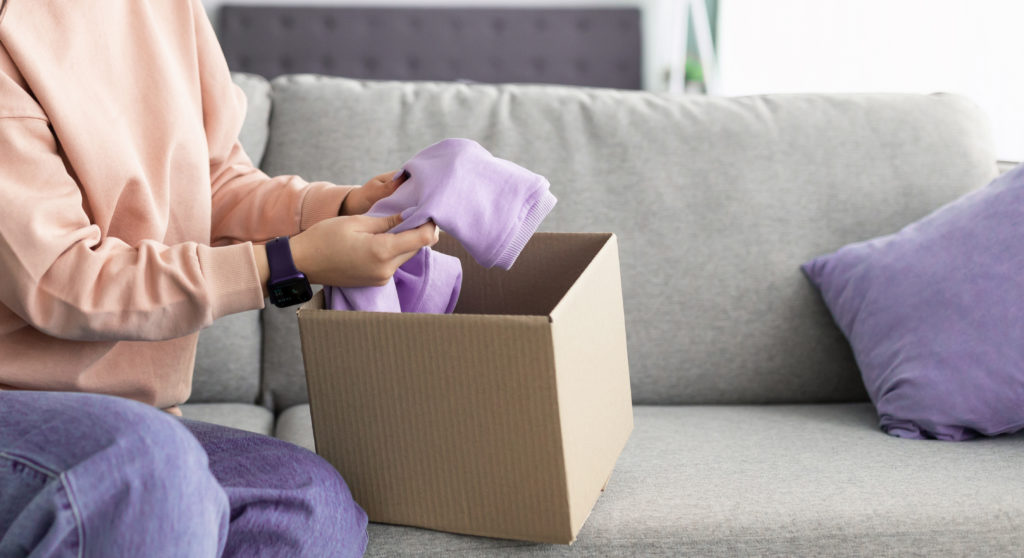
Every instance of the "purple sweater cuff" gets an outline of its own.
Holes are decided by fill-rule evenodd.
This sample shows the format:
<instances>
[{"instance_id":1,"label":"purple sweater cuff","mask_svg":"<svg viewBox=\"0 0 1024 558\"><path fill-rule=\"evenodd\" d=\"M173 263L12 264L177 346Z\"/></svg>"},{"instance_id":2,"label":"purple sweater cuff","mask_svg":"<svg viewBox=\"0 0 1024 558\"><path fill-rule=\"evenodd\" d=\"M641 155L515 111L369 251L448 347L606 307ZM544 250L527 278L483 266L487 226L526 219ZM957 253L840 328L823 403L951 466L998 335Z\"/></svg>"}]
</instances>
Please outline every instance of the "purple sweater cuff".
<instances>
[{"instance_id":1,"label":"purple sweater cuff","mask_svg":"<svg viewBox=\"0 0 1024 558\"><path fill-rule=\"evenodd\" d=\"M545 218L555 205L557 201L554 195L546 188L542 188L539 193L540 194L527 211L523 220L513 235L506 247L493 264L505 270L509 270L527 243Z\"/></svg>"}]
</instances>

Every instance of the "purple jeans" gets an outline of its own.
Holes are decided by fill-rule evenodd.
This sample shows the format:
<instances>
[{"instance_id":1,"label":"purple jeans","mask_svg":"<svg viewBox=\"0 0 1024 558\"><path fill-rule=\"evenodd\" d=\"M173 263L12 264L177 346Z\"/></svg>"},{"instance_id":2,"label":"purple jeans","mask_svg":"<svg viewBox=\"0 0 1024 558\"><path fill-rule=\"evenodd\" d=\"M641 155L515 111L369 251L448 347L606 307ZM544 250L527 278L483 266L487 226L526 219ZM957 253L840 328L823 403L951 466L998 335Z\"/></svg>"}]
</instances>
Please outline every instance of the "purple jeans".
<instances>
[{"instance_id":1,"label":"purple jeans","mask_svg":"<svg viewBox=\"0 0 1024 558\"><path fill-rule=\"evenodd\" d=\"M116 397L83 393L0 391L0 557L20 556L57 557L185 556L194 557L245 556L362 556L367 542L367 515L353 500L343 478L322 458L303 448L263 435L175 417L147 405Z\"/></svg>"}]
</instances>

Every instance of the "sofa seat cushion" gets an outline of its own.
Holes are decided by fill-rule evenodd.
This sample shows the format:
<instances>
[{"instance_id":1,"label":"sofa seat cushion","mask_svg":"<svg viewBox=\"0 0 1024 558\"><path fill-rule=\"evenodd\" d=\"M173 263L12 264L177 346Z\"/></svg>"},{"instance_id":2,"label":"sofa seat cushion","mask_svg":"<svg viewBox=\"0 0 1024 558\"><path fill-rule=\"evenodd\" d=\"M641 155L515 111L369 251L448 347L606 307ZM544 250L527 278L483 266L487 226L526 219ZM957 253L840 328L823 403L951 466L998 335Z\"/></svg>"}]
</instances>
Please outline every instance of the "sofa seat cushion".
<instances>
[{"instance_id":1,"label":"sofa seat cushion","mask_svg":"<svg viewBox=\"0 0 1024 558\"><path fill-rule=\"evenodd\" d=\"M240 403L188 403L180 406L182 413L185 418L217 424L267 435L273 435L274 416L268 409L256 405Z\"/></svg>"},{"instance_id":2,"label":"sofa seat cushion","mask_svg":"<svg viewBox=\"0 0 1024 558\"><path fill-rule=\"evenodd\" d=\"M299 404L291 407L283 411L278 417L274 436L315 452L315 446L311 420L310 404Z\"/></svg>"},{"instance_id":3,"label":"sofa seat cushion","mask_svg":"<svg viewBox=\"0 0 1024 558\"><path fill-rule=\"evenodd\" d=\"M895 439L878 430L876 413L870 403L771 406L636 406L634 431L609 484L572 547L464 536L407 527L371 523L368 556L433 555L486 556L506 555L709 556L764 555L1016 555L1024 545L1024 480L1024 434L960 443ZM288 428L277 430L292 441L312 440L307 405L290 409Z\"/></svg>"}]
</instances>

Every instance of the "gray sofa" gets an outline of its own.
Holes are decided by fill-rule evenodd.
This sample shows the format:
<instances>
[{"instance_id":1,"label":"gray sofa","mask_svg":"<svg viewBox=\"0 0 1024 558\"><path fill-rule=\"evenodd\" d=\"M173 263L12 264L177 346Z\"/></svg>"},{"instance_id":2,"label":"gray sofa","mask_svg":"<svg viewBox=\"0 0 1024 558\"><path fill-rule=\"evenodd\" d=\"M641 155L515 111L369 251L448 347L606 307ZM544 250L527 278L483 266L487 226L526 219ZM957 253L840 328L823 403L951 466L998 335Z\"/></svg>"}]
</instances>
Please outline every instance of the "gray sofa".
<instances>
[{"instance_id":1,"label":"gray sofa","mask_svg":"<svg viewBox=\"0 0 1024 558\"><path fill-rule=\"evenodd\" d=\"M406 527L371 524L368 555L537 555L670 556L799 555L854 556L1019 555L1024 547L1024 435L957 443L901 440L880 433L848 345L799 269L801 262L850 242L893 231L994 177L998 173L985 117L965 99L949 95L787 95L735 98L677 97L639 92L548 86L356 81L307 75L281 77L271 83L242 73L235 77L251 101L242 139L252 157L270 174L298 173L308 179L356 183L395 167L424 146L446 137L470 137L499 155L546 175L560 201L543 230L616 232L619 240L636 427L606 490L572 547L463 536ZM186 416L262 432L312 448L312 434L294 309L272 308L223 318L201 334L192 401L182 408Z\"/></svg>"}]
</instances>

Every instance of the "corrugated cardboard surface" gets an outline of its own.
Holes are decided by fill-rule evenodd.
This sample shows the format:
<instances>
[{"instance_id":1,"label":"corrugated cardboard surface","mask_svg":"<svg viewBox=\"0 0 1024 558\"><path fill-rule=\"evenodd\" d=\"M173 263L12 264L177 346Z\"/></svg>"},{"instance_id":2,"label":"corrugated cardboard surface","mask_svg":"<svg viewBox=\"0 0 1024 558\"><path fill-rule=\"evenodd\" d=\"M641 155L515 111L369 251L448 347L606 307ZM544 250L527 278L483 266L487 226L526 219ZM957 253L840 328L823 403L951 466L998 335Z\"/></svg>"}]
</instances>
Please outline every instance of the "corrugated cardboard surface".
<instances>
[{"instance_id":1,"label":"corrugated cardboard surface","mask_svg":"<svg viewBox=\"0 0 1024 558\"><path fill-rule=\"evenodd\" d=\"M455 312L479 314L548 316L609 238L609 234L578 234L536 233L509 271L498 268L487 269L475 263L461 245L445 233L434 249L459 258L463 263L463 288Z\"/></svg>"},{"instance_id":2,"label":"corrugated cardboard surface","mask_svg":"<svg viewBox=\"0 0 1024 558\"><path fill-rule=\"evenodd\" d=\"M551 314L552 322L559 407L570 500L570 521L575 533L580 530L604 487L611 469L632 431L632 404L625 337L624 313L621 298L607 295L622 292L616 238L612 236L593 259Z\"/></svg>"},{"instance_id":3,"label":"corrugated cardboard surface","mask_svg":"<svg viewBox=\"0 0 1024 558\"><path fill-rule=\"evenodd\" d=\"M410 525L478 535L564 543L574 540L610 472L632 426L621 295L615 239L611 234L536 234L511 271L483 270L448 238L437 247L464 260L464 285L456 315L435 315L324 311L322 293L299 309L299 321L318 453L338 468L372 521Z\"/></svg>"}]
</instances>

